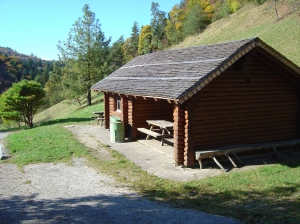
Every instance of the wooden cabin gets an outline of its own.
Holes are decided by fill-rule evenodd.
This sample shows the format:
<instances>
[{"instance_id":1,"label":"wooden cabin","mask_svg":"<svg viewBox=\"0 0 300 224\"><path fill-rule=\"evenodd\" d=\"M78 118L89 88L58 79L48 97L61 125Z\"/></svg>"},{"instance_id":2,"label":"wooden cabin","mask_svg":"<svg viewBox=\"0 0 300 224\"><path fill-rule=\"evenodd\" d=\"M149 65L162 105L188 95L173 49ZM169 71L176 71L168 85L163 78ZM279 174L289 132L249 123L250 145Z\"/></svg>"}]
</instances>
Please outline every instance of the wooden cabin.
<instances>
[{"instance_id":1,"label":"wooden cabin","mask_svg":"<svg viewBox=\"0 0 300 224\"><path fill-rule=\"evenodd\" d=\"M193 166L197 162L195 158L195 152L224 146L228 146L299 139L300 135L300 68L258 38L247 39L217 44L162 51L136 57L132 60L93 86L92 90L104 92L105 112L105 126L109 129L109 116L119 116L125 124L125 135L130 139L144 138L143 133L137 131L137 128L149 127L145 120L161 119L174 122L174 158L177 165Z\"/></svg>"}]
</instances>

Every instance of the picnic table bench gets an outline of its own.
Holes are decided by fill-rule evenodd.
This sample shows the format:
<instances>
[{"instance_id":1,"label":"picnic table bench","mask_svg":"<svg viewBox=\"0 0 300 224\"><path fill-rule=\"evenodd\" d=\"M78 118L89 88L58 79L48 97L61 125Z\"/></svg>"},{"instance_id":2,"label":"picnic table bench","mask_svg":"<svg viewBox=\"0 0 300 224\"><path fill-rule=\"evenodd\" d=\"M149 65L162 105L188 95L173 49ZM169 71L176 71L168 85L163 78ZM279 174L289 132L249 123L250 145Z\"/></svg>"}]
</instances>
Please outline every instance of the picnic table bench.
<instances>
[{"instance_id":1,"label":"picnic table bench","mask_svg":"<svg viewBox=\"0 0 300 224\"><path fill-rule=\"evenodd\" d=\"M219 156L226 156L235 168L237 166L230 156L230 154L234 155L237 160L243 164L244 164L241 160L236 154L236 153L254 150L265 149L273 149L276 154L280 159L281 157L276 148L279 147L289 147L288 149L291 154L291 150L290 147L296 146L300 143L300 139L295 139L293 140L274 142L262 143L247 145L245 145L229 146L211 149L206 151L196 151L195 153L195 157L198 161L201 169L203 168L202 161L202 159L209 158L213 159L216 164L224 171L226 172L227 171L219 162L216 157Z\"/></svg>"},{"instance_id":2,"label":"picnic table bench","mask_svg":"<svg viewBox=\"0 0 300 224\"><path fill-rule=\"evenodd\" d=\"M155 138L161 137L161 144L163 147L164 143L164 138L172 136L170 129L172 129L174 125L173 123L168 121L162 120L146 120L146 122L150 125L150 129L142 128L138 128L137 130L146 134L147 134L146 140L148 140L150 137L151 136ZM160 131L162 133L159 133ZM157 132L158 130L159 132Z\"/></svg>"},{"instance_id":3,"label":"picnic table bench","mask_svg":"<svg viewBox=\"0 0 300 224\"><path fill-rule=\"evenodd\" d=\"M99 112L94 112L92 113L98 115L96 116L92 116L90 117L96 120L96 122L97 125L100 124L100 126L103 126L104 118L104 112L102 111L97 111Z\"/></svg>"}]
</instances>

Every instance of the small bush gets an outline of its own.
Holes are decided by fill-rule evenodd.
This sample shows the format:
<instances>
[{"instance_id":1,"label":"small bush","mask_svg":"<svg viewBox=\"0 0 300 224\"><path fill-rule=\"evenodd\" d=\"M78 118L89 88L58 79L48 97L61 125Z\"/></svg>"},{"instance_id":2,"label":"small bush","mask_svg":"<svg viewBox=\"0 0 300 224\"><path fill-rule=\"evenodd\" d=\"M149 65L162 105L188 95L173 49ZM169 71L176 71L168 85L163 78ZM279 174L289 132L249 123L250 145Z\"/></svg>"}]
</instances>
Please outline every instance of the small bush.
<instances>
[{"instance_id":1,"label":"small bush","mask_svg":"<svg viewBox=\"0 0 300 224\"><path fill-rule=\"evenodd\" d=\"M241 5L239 1L237 0L234 0L230 1L230 8L232 13L236 12L237 10L241 8Z\"/></svg>"}]
</instances>

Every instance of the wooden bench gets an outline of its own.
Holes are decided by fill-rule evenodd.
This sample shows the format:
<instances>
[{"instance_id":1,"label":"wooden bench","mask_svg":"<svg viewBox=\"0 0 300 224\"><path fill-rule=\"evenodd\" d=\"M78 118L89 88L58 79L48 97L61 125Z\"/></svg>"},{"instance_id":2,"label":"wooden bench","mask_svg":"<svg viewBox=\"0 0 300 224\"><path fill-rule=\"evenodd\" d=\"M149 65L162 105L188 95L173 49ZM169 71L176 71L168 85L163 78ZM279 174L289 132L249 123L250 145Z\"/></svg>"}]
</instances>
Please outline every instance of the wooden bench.
<instances>
[{"instance_id":1,"label":"wooden bench","mask_svg":"<svg viewBox=\"0 0 300 224\"><path fill-rule=\"evenodd\" d=\"M157 138L157 137L161 137L163 135L154 131L148 130L150 129L142 128L137 128L137 130L146 134L147 134L147 135L146 139L150 138L147 136L151 136Z\"/></svg>"},{"instance_id":2,"label":"wooden bench","mask_svg":"<svg viewBox=\"0 0 300 224\"><path fill-rule=\"evenodd\" d=\"M102 125L103 127L104 117L103 118L96 116L91 116L90 118L97 120L96 121L97 126L99 123L101 127Z\"/></svg>"},{"instance_id":3,"label":"wooden bench","mask_svg":"<svg viewBox=\"0 0 300 224\"><path fill-rule=\"evenodd\" d=\"M266 149L273 149L276 154L279 158L281 157L276 148L279 147L288 147L290 154L291 154L290 146L291 147L296 146L300 143L300 139L294 139L294 140L275 142L263 143L247 145L230 146L211 149L206 151L196 151L195 153L195 157L198 161L201 169L203 168L202 163L202 159L206 158L210 158L214 160L214 161L222 170L226 172L226 169L220 164L216 158L218 156L226 156L235 168L237 166L230 156L230 154L234 155L237 160L243 164L244 164L241 160L235 153L242 152L255 150Z\"/></svg>"}]
</instances>

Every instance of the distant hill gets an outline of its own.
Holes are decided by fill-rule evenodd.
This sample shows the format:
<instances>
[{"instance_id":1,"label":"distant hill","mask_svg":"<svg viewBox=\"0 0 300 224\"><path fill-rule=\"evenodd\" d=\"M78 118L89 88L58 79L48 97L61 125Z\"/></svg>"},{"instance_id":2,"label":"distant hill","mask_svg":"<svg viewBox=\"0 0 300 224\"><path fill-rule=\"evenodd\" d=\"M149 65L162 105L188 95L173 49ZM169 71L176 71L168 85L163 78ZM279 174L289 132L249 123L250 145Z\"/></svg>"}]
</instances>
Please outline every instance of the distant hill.
<instances>
[{"instance_id":1,"label":"distant hill","mask_svg":"<svg viewBox=\"0 0 300 224\"><path fill-rule=\"evenodd\" d=\"M1 47L0 45L0 54L1 54L9 56L13 56L17 57L22 60L27 60L31 59L42 60L41 58L37 58L36 56L32 55L26 55L18 52L14 50L9 47Z\"/></svg>"},{"instance_id":2,"label":"distant hill","mask_svg":"<svg viewBox=\"0 0 300 224\"><path fill-rule=\"evenodd\" d=\"M49 77L49 72L53 70L53 61L47 61L32 55L31 56L19 53L8 47L0 47L0 94L12 86L12 83L18 82L23 79L34 80L40 83L44 86L47 81Z\"/></svg>"},{"instance_id":3,"label":"distant hill","mask_svg":"<svg viewBox=\"0 0 300 224\"><path fill-rule=\"evenodd\" d=\"M277 8L279 17L279 21L277 21L275 12L273 2L265 3L259 6L252 4L247 4L235 13L226 18L217 21L209 25L207 29L202 33L196 36L191 36L187 38L182 42L170 48L182 48L204 44L209 44L253 37L258 37L299 66L300 66L300 12L287 6L283 0L277 4Z\"/></svg>"}]
</instances>

